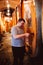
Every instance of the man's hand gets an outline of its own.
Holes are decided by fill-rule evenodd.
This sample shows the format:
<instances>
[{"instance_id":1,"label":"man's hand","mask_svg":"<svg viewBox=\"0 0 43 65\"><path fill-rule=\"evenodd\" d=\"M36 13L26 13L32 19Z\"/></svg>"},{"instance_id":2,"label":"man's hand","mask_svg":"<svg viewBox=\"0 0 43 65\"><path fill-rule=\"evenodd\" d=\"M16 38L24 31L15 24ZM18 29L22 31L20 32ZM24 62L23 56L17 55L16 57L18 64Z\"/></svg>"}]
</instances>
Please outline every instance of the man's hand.
<instances>
[{"instance_id":1,"label":"man's hand","mask_svg":"<svg viewBox=\"0 0 43 65\"><path fill-rule=\"evenodd\" d=\"M30 34L29 33L25 33L25 36L28 37L29 37Z\"/></svg>"}]
</instances>

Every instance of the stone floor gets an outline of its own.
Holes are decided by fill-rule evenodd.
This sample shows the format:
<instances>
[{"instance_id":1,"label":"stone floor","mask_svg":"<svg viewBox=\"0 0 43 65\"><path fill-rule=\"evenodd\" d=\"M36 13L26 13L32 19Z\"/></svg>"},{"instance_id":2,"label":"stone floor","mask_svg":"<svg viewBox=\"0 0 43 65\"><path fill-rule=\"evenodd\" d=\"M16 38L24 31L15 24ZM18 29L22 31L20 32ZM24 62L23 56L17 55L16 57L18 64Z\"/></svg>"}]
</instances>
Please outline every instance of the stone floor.
<instances>
[{"instance_id":1,"label":"stone floor","mask_svg":"<svg viewBox=\"0 0 43 65\"><path fill-rule=\"evenodd\" d=\"M13 65L13 57L11 44L11 34L7 33L6 32L1 43L0 44L0 65ZM24 61L24 65L43 65L43 58L42 57L36 58L29 58L29 54L28 56L25 52ZM30 60L30 61L29 62L29 60Z\"/></svg>"},{"instance_id":2,"label":"stone floor","mask_svg":"<svg viewBox=\"0 0 43 65\"><path fill-rule=\"evenodd\" d=\"M0 48L0 65L5 65L3 64L10 65L8 64L12 65L13 61L13 58L11 45L11 40L10 42L11 38L9 37L11 37L9 33L6 33L5 36L4 36L2 41L0 45L1 45Z\"/></svg>"},{"instance_id":3,"label":"stone floor","mask_svg":"<svg viewBox=\"0 0 43 65\"><path fill-rule=\"evenodd\" d=\"M3 38L1 43L0 44L0 65L13 65L13 57L11 44L11 34L7 33L6 32ZM25 65L29 62L27 61L26 63L27 58L28 60L28 55L25 54L24 59L25 57L24 62L26 62Z\"/></svg>"}]
</instances>

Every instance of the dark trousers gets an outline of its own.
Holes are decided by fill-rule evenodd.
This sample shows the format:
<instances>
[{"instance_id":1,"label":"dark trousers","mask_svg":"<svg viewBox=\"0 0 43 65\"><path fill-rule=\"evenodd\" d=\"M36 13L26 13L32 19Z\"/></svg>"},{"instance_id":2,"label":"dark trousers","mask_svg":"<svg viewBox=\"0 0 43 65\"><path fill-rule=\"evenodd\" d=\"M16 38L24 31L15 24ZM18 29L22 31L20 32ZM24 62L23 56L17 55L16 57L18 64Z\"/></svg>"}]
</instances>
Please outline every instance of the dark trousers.
<instances>
[{"instance_id":1,"label":"dark trousers","mask_svg":"<svg viewBox=\"0 0 43 65\"><path fill-rule=\"evenodd\" d=\"M23 61L25 49L24 45L23 47L13 47L12 45L12 50L14 58L14 64L12 65L23 65ZM18 60L19 58L19 62L18 64Z\"/></svg>"}]
</instances>

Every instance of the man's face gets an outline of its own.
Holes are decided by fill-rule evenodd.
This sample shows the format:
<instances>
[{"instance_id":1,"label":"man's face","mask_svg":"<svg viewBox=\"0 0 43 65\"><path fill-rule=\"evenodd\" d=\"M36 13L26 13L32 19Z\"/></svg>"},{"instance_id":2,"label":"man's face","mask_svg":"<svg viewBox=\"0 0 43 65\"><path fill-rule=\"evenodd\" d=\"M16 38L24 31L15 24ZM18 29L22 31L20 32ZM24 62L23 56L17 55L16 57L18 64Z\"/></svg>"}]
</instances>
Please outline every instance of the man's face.
<instances>
[{"instance_id":1,"label":"man's face","mask_svg":"<svg viewBox=\"0 0 43 65\"><path fill-rule=\"evenodd\" d=\"M24 21L21 21L20 23L20 27L23 28L24 26Z\"/></svg>"}]
</instances>

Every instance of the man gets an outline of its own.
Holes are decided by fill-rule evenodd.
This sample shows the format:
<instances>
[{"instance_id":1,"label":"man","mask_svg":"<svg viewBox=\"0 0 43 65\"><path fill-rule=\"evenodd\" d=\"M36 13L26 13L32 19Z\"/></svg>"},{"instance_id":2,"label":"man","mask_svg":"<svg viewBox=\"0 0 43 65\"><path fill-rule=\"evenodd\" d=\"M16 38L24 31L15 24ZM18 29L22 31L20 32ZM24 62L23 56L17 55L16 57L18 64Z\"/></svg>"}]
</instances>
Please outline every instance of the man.
<instances>
[{"instance_id":1,"label":"man","mask_svg":"<svg viewBox=\"0 0 43 65\"><path fill-rule=\"evenodd\" d=\"M19 60L19 64L22 65L23 65L23 61L25 48L25 42L24 44L25 38L26 37L30 36L29 35L29 33L24 33L24 29L23 31L24 27L25 20L22 18L20 18L17 23L17 25L13 26L11 30L12 40L12 48L14 59L14 65L18 65L18 58Z\"/></svg>"}]
</instances>

